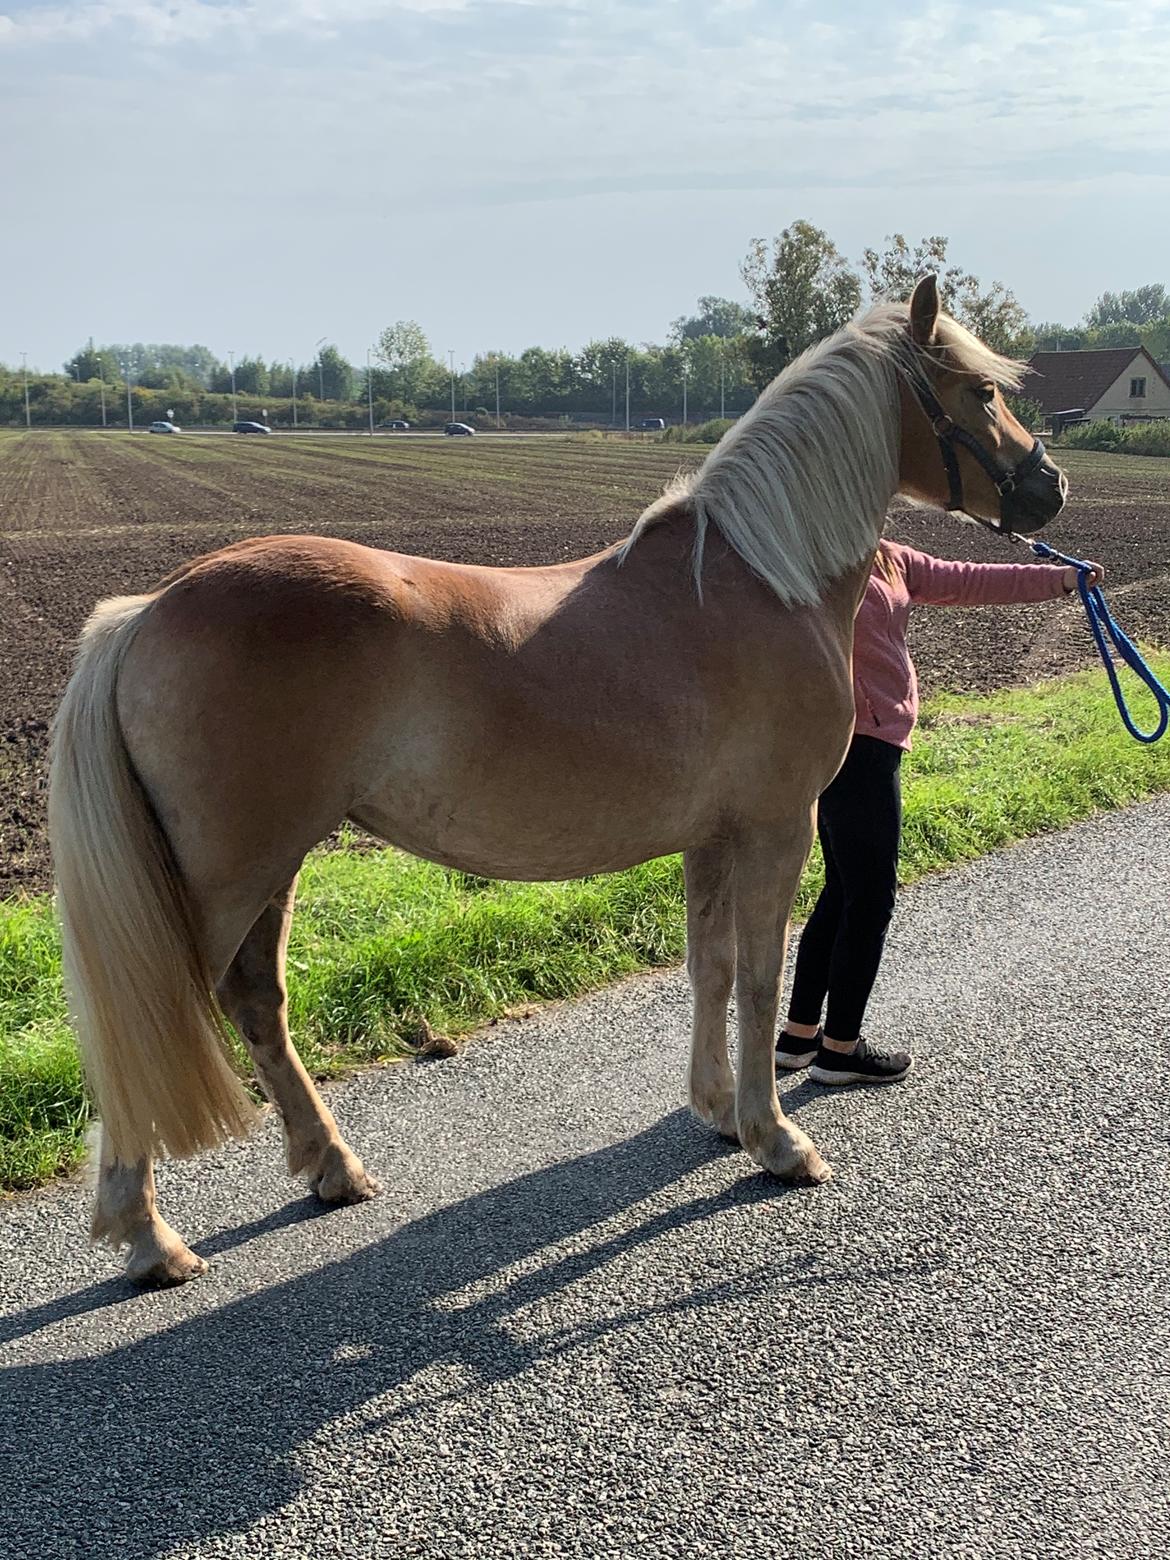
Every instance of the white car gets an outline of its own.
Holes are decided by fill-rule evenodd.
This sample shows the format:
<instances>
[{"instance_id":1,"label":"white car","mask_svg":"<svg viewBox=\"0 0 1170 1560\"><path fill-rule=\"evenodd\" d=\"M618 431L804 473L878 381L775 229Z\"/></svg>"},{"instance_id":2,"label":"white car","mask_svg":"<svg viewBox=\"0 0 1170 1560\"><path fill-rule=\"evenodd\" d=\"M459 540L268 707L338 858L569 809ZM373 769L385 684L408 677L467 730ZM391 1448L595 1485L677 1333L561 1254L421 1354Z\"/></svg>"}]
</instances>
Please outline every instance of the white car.
<instances>
[{"instance_id":1,"label":"white car","mask_svg":"<svg viewBox=\"0 0 1170 1560\"><path fill-rule=\"evenodd\" d=\"M165 420L159 420L151 423L148 430L151 434L176 434L182 431L179 426Z\"/></svg>"}]
</instances>

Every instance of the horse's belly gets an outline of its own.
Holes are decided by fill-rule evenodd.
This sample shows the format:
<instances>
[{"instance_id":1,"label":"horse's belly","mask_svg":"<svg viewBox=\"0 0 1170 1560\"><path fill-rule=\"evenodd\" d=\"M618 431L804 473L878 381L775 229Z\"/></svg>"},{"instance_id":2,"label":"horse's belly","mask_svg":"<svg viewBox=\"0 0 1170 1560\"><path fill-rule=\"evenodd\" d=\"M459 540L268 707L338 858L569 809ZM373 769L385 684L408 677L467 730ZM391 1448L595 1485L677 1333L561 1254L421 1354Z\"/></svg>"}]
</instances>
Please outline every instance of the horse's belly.
<instances>
[{"instance_id":1,"label":"horse's belly","mask_svg":"<svg viewBox=\"0 0 1170 1560\"><path fill-rule=\"evenodd\" d=\"M680 809L665 797L660 808L598 800L590 808L569 800L562 806L549 793L505 796L491 789L457 796L449 793L368 797L350 811L354 821L389 843L427 860L485 877L531 881L560 880L620 869L686 847L711 830L693 809Z\"/></svg>"}]
</instances>

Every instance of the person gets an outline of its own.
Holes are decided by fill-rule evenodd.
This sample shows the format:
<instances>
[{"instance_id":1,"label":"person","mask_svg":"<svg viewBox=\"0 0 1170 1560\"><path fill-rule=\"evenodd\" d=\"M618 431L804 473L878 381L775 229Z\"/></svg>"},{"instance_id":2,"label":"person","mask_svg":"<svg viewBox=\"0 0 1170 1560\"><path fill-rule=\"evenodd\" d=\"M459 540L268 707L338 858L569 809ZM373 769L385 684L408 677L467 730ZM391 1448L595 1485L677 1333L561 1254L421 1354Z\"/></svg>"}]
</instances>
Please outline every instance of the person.
<instances>
[{"instance_id":1,"label":"person","mask_svg":"<svg viewBox=\"0 0 1170 1560\"><path fill-rule=\"evenodd\" d=\"M1040 602L1072 593L1077 589L1077 570L1041 564L984 564L942 560L883 538L856 618L854 656L855 733L843 765L818 802L818 831L825 863L825 883L800 940L787 1019L776 1046L777 1067L792 1072L810 1066L809 1076L823 1085L899 1082L913 1067L910 1054L874 1047L861 1034L863 1020L879 966L895 900L901 824L900 766L918 715L917 676L905 642L911 609L920 605L967 606ZM1096 583L1104 572L1094 563L1090 583Z\"/></svg>"}]
</instances>

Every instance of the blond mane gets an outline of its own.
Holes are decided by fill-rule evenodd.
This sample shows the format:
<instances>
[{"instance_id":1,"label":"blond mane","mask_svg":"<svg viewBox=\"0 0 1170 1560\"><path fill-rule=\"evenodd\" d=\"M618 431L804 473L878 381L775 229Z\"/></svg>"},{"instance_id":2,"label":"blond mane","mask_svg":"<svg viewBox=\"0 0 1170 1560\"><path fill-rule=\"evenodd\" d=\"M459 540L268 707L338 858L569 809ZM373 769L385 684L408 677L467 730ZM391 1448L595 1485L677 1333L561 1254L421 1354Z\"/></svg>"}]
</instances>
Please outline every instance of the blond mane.
<instances>
[{"instance_id":1,"label":"blond mane","mask_svg":"<svg viewBox=\"0 0 1170 1560\"><path fill-rule=\"evenodd\" d=\"M695 472L678 477L641 516L619 555L623 560L648 528L683 506L692 512L695 524L694 573L700 589L705 536L711 525L786 605L814 605L826 585L862 561L875 547L889 502L897 488L900 423L898 379L907 375L922 352L911 344L906 303L876 303L843 328L796 359L761 394L752 408L734 424ZM929 356L945 369L980 376L1008 389L1019 386L1024 367L1000 356L951 318L941 314Z\"/></svg>"}]
</instances>

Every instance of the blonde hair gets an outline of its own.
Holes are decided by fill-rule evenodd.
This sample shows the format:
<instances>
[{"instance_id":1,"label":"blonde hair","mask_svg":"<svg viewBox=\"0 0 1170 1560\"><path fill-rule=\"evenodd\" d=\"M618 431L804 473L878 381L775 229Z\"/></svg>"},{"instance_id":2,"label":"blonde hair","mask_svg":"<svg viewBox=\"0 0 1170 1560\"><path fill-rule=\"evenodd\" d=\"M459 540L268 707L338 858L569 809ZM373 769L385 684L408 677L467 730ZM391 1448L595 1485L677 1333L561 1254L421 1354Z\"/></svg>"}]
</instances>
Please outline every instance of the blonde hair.
<instances>
[{"instance_id":1,"label":"blonde hair","mask_svg":"<svg viewBox=\"0 0 1170 1560\"><path fill-rule=\"evenodd\" d=\"M897 487L900 423L898 380L908 375L919 352L910 339L907 303L877 303L826 340L804 352L767 387L694 473L678 477L643 514L617 556L623 561L646 530L682 508L689 508L695 523L694 576L700 590L705 535L710 524L787 606L816 604L825 585L862 561L871 552L889 501ZM940 315L928 355L943 368L980 375L1006 387L1017 385L1024 367L998 355L949 317Z\"/></svg>"}]
</instances>

